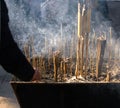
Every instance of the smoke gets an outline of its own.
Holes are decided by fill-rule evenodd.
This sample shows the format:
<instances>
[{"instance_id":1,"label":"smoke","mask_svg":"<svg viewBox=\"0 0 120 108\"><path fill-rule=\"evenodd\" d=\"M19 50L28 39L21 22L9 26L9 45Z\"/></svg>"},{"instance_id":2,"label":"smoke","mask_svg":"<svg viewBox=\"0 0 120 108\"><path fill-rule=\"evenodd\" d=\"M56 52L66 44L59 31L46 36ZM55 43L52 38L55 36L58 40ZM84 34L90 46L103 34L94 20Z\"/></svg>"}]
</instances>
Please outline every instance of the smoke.
<instances>
[{"instance_id":1,"label":"smoke","mask_svg":"<svg viewBox=\"0 0 120 108\"><path fill-rule=\"evenodd\" d=\"M44 49L53 48L60 48L66 42L70 41L73 35L73 34L77 37L77 7L78 0L71 1L69 0L20 0L21 1L15 0L5 0L7 4L9 11L10 23L9 23L13 36L15 40L18 44L19 48L22 50L25 44L30 42L31 38L33 39L33 44L35 51L36 54L47 54L46 50ZM94 31L96 32L96 36L98 37L102 35L104 35L109 38L109 29L112 25L108 15L107 15L108 10L106 8L106 4L104 0L100 0L99 4L94 4L95 0L92 0L92 4L91 6L93 10L92 11L91 31L91 35L90 38L92 37ZM114 29L112 29L113 30L112 34L114 38L115 36ZM85 0L80 0L81 4L85 2ZM47 42L46 41L47 46L45 46L45 39ZM115 43L115 39L113 39L113 43ZM112 1L114 0L110 0L108 1Z\"/></svg>"},{"instance_id":2,"label":"smoke","mask_svg":"<svg viewBox=\"0 0 120 108\"><path fill-rule=\"evenodd\" d=\"M6 0L7 5L9 10L10 24L9 24L14 38L20 48L22 49L24 44L28 42L31 36L32 37L34 38L34 45L36 52L40 52L44 50L43 45L44 45L45 35L49 42L49 46L57 45L56 42L52 42L52 41L57 40L59 40L61 33L60 28L61 30L61 24L63 24L63 31L64 37L69 38L71 34L73 28L75 28L76 20L76 14L74 17L68 14L69 9L68 8L69 0L60 0L62 1L54 0L46 0L48 1L42 0L36 0L32 1L24 0L19 1L15 0L10 0L12 1ZM73 11L72 13L77 13ZM39 46L39 50L38 48Z\"/></svg>"},{"instance_id":3,"label":"smoke","mask_svg":"<svg viewBox=\"0 0 120 108\"><path fill-rule=\"evenodd\" d=\"M10 23L9 23L14 39L18 44L19 47L22 51L25 44L28 43L30 44L30 40L33 39L33 45L35 50L35 54L39 55L42 54L48 55L48 52L49 48L58 49L62 47L71 40L72 37L75 36L77 37L77 6L78 0L18 0L5 0L7 4L9 11ZM111 19L109 19L108 12L106 8L105 0L100 0L99 4L91 4L92 10L91 28L90 39L94 37L94 32L96 33L96 37L103 36L107 37L107 46L105 54L105 57L108 58L109 54L109 49L110 49L112 53L111 52L112 57L120 59L120 38L116 39L115 37L119 37L119 31L114 31L114 28L112 28L112 36L111 41L112 39L111 47L109 47L110 43L110 27L112 27ZM110 71L112 72L112 76L115 77L119 77L120 79L120 68L119 70L120 64L118 63L113 63ZM120 1L118 0L106 0L109 1ZM86 0L79 0L83 2ZM66 51L62 51L65 53L66 55ZM75 45L77 44L75 40ZM94 48L94 53L96 53ZM93 0L93 2L95 1L97 0Z\"/></svg>"}]
</instances>

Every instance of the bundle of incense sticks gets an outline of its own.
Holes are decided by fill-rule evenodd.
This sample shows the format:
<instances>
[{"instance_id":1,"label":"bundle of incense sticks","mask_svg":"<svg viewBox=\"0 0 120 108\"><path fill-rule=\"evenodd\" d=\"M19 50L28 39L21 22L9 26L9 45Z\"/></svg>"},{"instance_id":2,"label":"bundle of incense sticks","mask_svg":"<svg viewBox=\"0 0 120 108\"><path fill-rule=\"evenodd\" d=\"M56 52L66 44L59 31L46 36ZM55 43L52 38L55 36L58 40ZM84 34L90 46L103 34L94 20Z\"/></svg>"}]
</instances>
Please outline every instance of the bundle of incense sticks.
<instances>
[{"instance_id":1,"label":"bundle of incense sticks","mask_svg":"<svg viewBox=\"0 0 120 108\"><path fill-rule=\"evenodd\" d=\"M34 68L40 71L40 73L43 78L51 74L52 78L56 82L60 81L64 81L68 78L65 77L71 77L75 75L77 79L77 80L81 77L88 79L88 77L86 77L92 73L92 77L95 78L96 77L98 81L100 76L102 72L101 68L102 69L104 54L106 46L106 33L105 36L100 35L100 38L95 38L97 37L95 32L94 30L94 35L92 39L91 39L90 35L91 27L91 9L90 5L86 5L86 4L90 4L90 0L86 0L85 4L82 4L78 3L78 21L77 32L77 36L75 36L76 34L74 29L74 35L70 37L72 38L68 40L64 35L63 37L63 31L64 27L62 23L61 24L61 38L59 39L53 38L51 35L51 39L54 44L55 42L55 45L49 45L49 40L46 35L45 37L44 45L44 49L43 47L45 53L41 52L41 55L35 55L34 43L33 36L31 39L31 44L26 43L24 47L24 52L26 57L33 67ZM110 27L109 34L109 39L107 45L110 45L106 48L109 48L107 53L109 56L107 63L106 69L104 72L106 71L106 81L110 81L111 77L109 72L110 64L111 60L114 54L115 59L114 57L115 62L117 62L117 57L120 58L120 49L117 44L119 43L119 40L116 41L115 50L111 50L112 48L112 30Z\"/></svg>"},{"instance_id":2,"label":"bundle of incense sticks","mask_svg":"<svg viewBox=\"0 0 120 108\"><path fill-rule=\"evenodd\" d=\"M87 7L87 9L85 3L82 8L82 9L81 11L81 6L79 2L78 5L78 42L77 49L76 64L76 69L75 74L76 72L76 79L79 74L82 76L83 76L83 72L84 60L84 47L86 44L86 50L85 48L86 52L86 56L85 67L85 78L87 74L88 58L88 38L90 31L91 28L90 27L91 23L90 25L91 21L91 9ZM87 1L88 4L90 1ZM87 42L84 42L85 41Z\"/></svg>"}]
</instances>

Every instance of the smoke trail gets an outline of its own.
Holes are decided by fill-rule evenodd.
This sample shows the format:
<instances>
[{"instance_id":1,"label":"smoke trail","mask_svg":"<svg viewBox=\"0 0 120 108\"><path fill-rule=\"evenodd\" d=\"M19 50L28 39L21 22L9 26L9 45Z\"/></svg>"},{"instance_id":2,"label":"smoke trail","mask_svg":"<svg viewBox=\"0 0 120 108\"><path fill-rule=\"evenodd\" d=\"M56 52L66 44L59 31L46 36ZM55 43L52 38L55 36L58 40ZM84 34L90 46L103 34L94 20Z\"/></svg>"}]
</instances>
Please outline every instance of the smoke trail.
<instances>
[{"instance_id":1,"label":"smoke trail","mask_svg":"<svg viewBox=\"0 0 120 108\"><path fill-rule=\"evenodd\" d=\"M71 1L69 0L21 0L22 1L14 0L5 0L9 9L10 24L10 28L12 32L13 36L15 40L18 44L21 49L22 49L24 44L28 42L33 36L33 41L35 49L35 52L38 54L42 53L46 54L44 42L45 44L45 36L47 39L49 47L57 47L62 45L64 41L60 41L61 39L61 23L62 25L62 38L69 41L74 31L76 32L77 30L76 25L77 27L77 6L78 0ZM109 28L111 24L110 20L108 20L106 5L104 0L100 0L99 4L94 4L95 0L92 0L92 4L91 6L93 10L92 9L91 33L92 35L93 30L93 28L96 33L97 38L98 37L104 34L108 37L109 37ZM85 2L85 0L80 0L81 4ZM113 36L116 35L113 31ZM108 1L112 1L114 0L110 0ZM94 6L97 5L99 6Z\"/></svg>"},{"instance_id":2,"label":"smoke trail","mask_svg":"<svg viewBox=\"0 0 120 108\"><path fill-rule=\"evenodd\" d=\"M14 37L15 41L16 41L22 44L18 46L21 48L22 48L24 43L28 41L30 36L34 36L35 49L37 49L38 46L43 46L43 44L44 36L46 35L49 42L51 41L50 37L53 37L54 39L58 39L60 35L60 26L62 22L63 24L63 28L64 36L69 38L76 23L76 16L73 8L72 12L73 11L71 14L74 14L74 16L72 16L69 14L69 10L70 11L68 6L69 2L68 0L60 0L62 1L56 0L49 0L46 2L46 6L42 7L42 4L46 1L44 0L36 0L32 1L24 0L18 1L14 0L8 1L10 0L6 0L7 5L9 9L10 24L10 28ZM53 44L52 42L50 45ZM39 44L41 45L38 45Z\"/></svg>"}]
</instances>

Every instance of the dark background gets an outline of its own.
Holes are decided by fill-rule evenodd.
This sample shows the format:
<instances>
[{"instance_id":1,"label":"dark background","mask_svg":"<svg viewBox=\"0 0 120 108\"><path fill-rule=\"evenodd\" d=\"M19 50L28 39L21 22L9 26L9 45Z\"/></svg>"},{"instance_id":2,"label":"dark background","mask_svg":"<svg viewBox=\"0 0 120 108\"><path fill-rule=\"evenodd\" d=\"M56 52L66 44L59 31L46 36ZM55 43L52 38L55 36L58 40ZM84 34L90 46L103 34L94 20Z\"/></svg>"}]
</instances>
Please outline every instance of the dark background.
<instances>
[{"instance_id":1,"label":"dark background","mask_svg":"<svg viewBox=\"0 0 120 108\"><path fill-rule=\"evenodd\" d=\"M109 13L109 17L110 17L112 21L112 25L115 31L116 33L117 31L117 37L116 35L117 38L120 37L120 1L116 1L112 2L108 1L110 2L107 2Z\"/></svg>"}]
</instances>

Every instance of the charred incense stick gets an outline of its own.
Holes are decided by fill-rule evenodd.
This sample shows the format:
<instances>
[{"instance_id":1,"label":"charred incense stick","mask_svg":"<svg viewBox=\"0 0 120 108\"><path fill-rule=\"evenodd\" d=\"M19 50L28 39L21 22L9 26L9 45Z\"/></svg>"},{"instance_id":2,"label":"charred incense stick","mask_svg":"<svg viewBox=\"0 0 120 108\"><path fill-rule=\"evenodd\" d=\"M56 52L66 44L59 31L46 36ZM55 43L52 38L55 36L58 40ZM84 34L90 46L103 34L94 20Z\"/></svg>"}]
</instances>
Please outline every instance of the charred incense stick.
<instances>
[{"instance_id":1,"label":"charred incense stick","mask_svg":"<svg viewBox=\"0 0 120 108\"><path fill-rule=\"evenodd\" d=\"M64 79L65 81L67 70L67 66L65 61L64 60L63 65L64 75Z\"/></svg>"},{"instance_id":2,"label":"charred incense stick","mask_svg":"<svg viewBox=\"0 0 120 108\"><path fill-rule=\"evenodd\" d=\"M98 79L99 76L101 72L103 61L104 54L106 43L106 39L103 37L101 37L97 39L97 55L96 59L97 57L96 62L96 78Z\"/></svg>"},{"instance_id":3,"label":"charred incense stick","mask_svg":"<svg viewBox=\"0 0 120 108\"><path fill-rule=\"evenodd\" d=\"M112 28L110 26L110 37L109 50L109 63L111 60L111 55L112 57L111 53L112 41Z\"/></svg>"},{"instance_id":4,"label":"charred incense stick","mask_svg":"<svg viewBox=\"0 0 120 108\"><path fill-rule=\"evenodd\" d=\"M72 67L73 61L73 54L74 42L74 38L72 38L71 41L71 45L70 58L70 73L72 77L72 69L73 65Z\"/></svg>"},{"instance_id":5,"label":"charred incense stick","mask_svg":"<svg viewBox=\"0 0 120 108\"><path fill-rule=\"evenodd\" d=\"M78 77L80 70L80 36L78 39L77 50L76 63L76 68L75 72L76 78Z\"/></svg>"},{"instance_id":6,"label":"charred incense stick","mask_svg":"<svg viewBox=\"0 0 120 108\"><path fill-rule=\"evenodd\" d=\"M91 57L92 61L92 70L91 68L92 72L92 76L94 76L94 70L95 58L94 59L95 55L94 50L95 46L96 36L96 34L94 30L94 35L92 45L92 56L91 54L92 58Z\"/></svg>"},{"instance_id":7,"label":"charred incense stick","mask_svg":"<svg viewBox=\"0 0 120 108\"><path fill-rule=\"evenodd\" d=\"M61 61L60 66L61 77L61 81L63 81L63 61Z\"/></svg>"},{"instance_id":8,"label":"charred incense stick","mask_svg":"<svg viewBox=\"0 0 120 108\"><path fill-rule=\"evenodd\" d=\"M76 67L75 71L76 79L78 77L80 70L80 43L81 29L81 14L80 3L78 3L78 39L77 50L76 55L77 53L76 58Z\"/></svg>"},{"instance_id":9,"label":"charred incense stick","mask_svg":"<svg viewBox=\"0 0 120 108\"><path fill-rule=\"evenodd\" d=\"M85 79L87 75L87 73L88 61L88 33L86 36L86 57L85 70Z\"/></svg>"},{"instance_id":10,"label":"charred incense stick","mask_svg":"<svg viewBox=\"0 0 120 108\"><path fill-rule=\"evenodd\" d=\"M80 44L81 42L80 47L81 47L80 50L80 75L83 76L83 67L84 61L83 63L84 59L82 58L84 58L83 54L84 56L84 39L81 35L81 39L79 40L81 40Z\"/></svg>"},{"instance_id":11,"label":"charred incense stick","mask_svg":"<svg viewBox=\"0 0 120 108\"><path fill-rule=\"evenodd\" d=\"M85 71L85 78L87 74L88 58L88 40L89 34L91 30L91 8L87 6L86 17L86 25L85 23L86 27L85 29L87 30L85 31L86 33L85 37L86 35L86 58ZM87 0L86 3L90 5L90 0Z\"/></svg>"},{"instance_id":12,"label":"charred incense stick","mask_svg":"<svg viewBox=\"0 0 120 108\"><path fill-rule=\"evenodd\" d=\"M42 76L42 72L41 63L41 56L39 56L38 59L38 70L40 74L40 80Z\"/></svg>"},{"instance_id":13,"label":"charred incense stick","mask_svg":"<svg viewBox=\"0 0 120 108\"><path fill-rule=\"evenodd\" d=\"M87 11L87 33L90 33L91 29L91 9L90 7Z\"/></svg>"}]
</instances>

